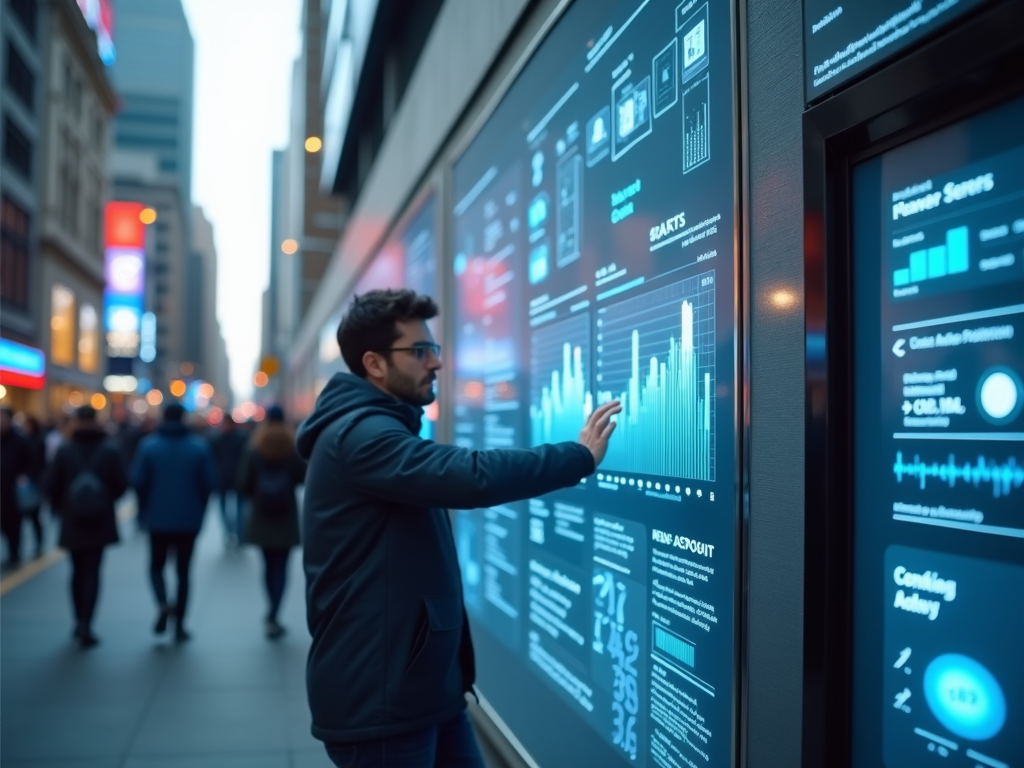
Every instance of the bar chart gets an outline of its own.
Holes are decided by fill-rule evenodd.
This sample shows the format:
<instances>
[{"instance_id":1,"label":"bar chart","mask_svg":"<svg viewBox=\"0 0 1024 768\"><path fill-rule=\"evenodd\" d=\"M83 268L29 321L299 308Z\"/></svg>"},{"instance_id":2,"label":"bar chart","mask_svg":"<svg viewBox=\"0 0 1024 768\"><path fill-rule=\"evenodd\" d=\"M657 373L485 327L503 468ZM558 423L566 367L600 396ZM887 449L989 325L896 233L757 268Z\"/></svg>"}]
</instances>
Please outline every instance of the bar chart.
<instances>
[{"instance_id":1,"label":"bar chart","mask_svg":"<svg viewBox=\"0 0 1024 768\"><path fill-rule=\"evenodd\" d=\"M655 476L715 481L714 396L715 379L714 322L714 272L707 272L599 310L597 317L597 402L620 398L623 407L603 468Z\"/></svg>"},{"instance_id":2,"label":"bar chart","mask_svg":"<svg viewBox=\"0 0 1024 768\"><path fill-rule=\"evenodd\" d=\"M707 161L710 157L708 113L709 113L709 74L706 74L688 87L683 96L683 172L687 173Z\"/></svg>"},{"instance_id":3,"label":"bar chart","mask_svg":"<svg viewBox=\"0 0 1024 768\"><path fill-rule=\"evenodd\" d=\"M531 338L531 363L532 379L530 412L532 445L577 440L585 420L594 407L588 384L588 366L590 362L590 317L588 313L582 313L536 331Z\"/></svg>"},{"instance_id":4,"label":"bar chart","mask_svg":"<svg viewBox=\"0 0 1024 768\"><path fill-rule=\"evenodd\" d=\"M938 278L967 272L969 268L969 230L966 225L947 230L945 244L912 251L909 256L909 267L897 269L893 272L893 286L897 288Z\"/></svg>"}]
</instances>

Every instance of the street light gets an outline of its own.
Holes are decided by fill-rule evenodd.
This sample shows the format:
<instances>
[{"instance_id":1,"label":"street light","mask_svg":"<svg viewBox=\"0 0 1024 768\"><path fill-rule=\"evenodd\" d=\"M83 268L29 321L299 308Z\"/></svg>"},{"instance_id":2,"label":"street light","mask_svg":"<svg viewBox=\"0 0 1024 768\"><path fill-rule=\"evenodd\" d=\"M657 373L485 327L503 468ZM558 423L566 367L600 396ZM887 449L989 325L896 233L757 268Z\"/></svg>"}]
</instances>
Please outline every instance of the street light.
<instances>
[{"instance_id":1,"label":"street light","mask_svg":"<svg viewBox=\"0 0 1024 768\"><path fill-rule=\"evenodd\" d=\"M322 147L322 142L320 138L315 136L311 136L306 139L304 146L307 152L312 153L318 152Z\"/></svg>"}]
</instances>

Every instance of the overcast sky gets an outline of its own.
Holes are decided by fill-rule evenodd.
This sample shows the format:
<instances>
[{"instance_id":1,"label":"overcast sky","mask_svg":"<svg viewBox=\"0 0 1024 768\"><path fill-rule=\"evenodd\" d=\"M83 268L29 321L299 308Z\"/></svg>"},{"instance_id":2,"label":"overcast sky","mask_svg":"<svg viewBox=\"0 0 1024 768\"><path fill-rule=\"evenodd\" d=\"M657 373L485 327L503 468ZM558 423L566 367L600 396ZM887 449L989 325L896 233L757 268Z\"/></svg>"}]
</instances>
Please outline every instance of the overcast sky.
<instances>
[{"instance_id":1,"label":"overcast sky","mask_svg":"<svg viewBox=\"0 0 1024 768\"><path fill-rule=\"evenodd\" d=\"M300 50L300 0L182 0L195 44L195 86L192 191L193 202L201 206L213 224L218 257L218 314L230 357L232 386L239 399L251 397L254 368L259 353L262 315L261 298L269 277L271 151L284 146L288 138L288 113L292 64Z\"/></svg>"}]
</instances>

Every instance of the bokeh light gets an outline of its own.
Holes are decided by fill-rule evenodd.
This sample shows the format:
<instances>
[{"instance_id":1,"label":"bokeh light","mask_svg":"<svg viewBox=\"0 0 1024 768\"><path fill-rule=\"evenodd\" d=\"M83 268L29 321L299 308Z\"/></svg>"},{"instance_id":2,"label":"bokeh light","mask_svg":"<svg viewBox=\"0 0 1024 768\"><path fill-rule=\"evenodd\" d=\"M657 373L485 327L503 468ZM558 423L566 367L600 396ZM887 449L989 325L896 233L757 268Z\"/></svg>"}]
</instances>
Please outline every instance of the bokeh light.
<instances>
[{"instance_id":1,"label":"bokeh light","mask_svg":"<svg viewBox=\"0 0 1024 768\"><path fill-rule=\"evenodd\" d=\"M146 207L139 214L139 218L142 223L147 225L152 224L157 220L157 212L152 207Z\"/></svg>"},{"instance_id":2,"label":"bokeh light","mask_svg":"<svg viewBox=\"0 0 1024 768\"><path fill-rule=\"evenodd\" d=\"M151 389L146 395L146 402L152 406L157 406L161 404L163 400L163 395L158 389Z\"/></svg>"},{"instance_id":3,"label":"bokeh light","mask_svg":"<svg viewBox=\"0 0 1024 768\"><path fill-rule=\"evenodd\" d=\"M180 380L173 380L170 384L170 393L175 397L183 397L187 389L187 386L185 382L179 379Z\"/></svg>"},{"instance_id":4,"label":"bokeh light","mask_svg":"<svg viewBox=\"0 0 1024 768\"><path fill-rule=\"evenodd\" d=\"M288 238L281 243L281 251L287 255L291 255L297 252L298 248L298 242L292 238Z\"/></svg>"},{"instance_id":5,"label":"bokeh light","mask_svg":"<svg viewBox=\"0 0 1024 768\"><path fill-rule=\"evenodd\" d=\"M261 388L266 386L269 380L269 379L266 373L262 371L258 371L254 376L253 380L256 387Z\"/></svg>"},{"instance_id":6,"label":"bokeh light","mask_svg":"<svg viewBox=\"0 0 1024 768\"><path fill-rule=\"evenodd\" d=\"M312 135L311 137L307 138L304 145L307 152L312 153L318 152L322 147L322 142L320 138Z\"/></svg>"},{"instance_id":7,"label":"bokeh light","mask_svg":"<svg viewBox=\"0 0 1024 768\"><path fill-rule=\"evenodd\" d=\"M90 399L90 405L97 411L101 410L105 407L107 400L103 394L99 393L94 393Z\"/></svg>"},{"instance_id":8,"label":"bokeh light","mask_svg":"<svg viewBox=\"0 0 1024 768\"><path fill-rule=\"evenodd\" d=\"M85 403L84 395L79 391L73 391L69 394L68 403L74 408L80 407Z\"/></svg>"}]
</instances>

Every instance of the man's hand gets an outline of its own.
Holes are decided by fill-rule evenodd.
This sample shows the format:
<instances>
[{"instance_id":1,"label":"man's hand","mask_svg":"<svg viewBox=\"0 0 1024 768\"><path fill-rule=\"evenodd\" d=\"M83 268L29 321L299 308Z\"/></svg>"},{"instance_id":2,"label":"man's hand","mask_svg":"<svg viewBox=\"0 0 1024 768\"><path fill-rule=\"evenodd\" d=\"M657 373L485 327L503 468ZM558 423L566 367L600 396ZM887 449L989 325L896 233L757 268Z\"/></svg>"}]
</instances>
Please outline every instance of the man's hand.
<instances>
[{"instance_id":1,"label":"man's hand","mask_svg":"<svg viewBox=\"0 0 1024 768\"><path fill-rule=\"evenodd\" d=\"M610 420L612 416L621 412L622 408L619 400L613 400L602 405L593 411L589 417L580 434L578 442L589 449L593 455L596 467L602 462L606 454L609 439L616 427L616 422Z\"/></svg>"}]
</instances>

